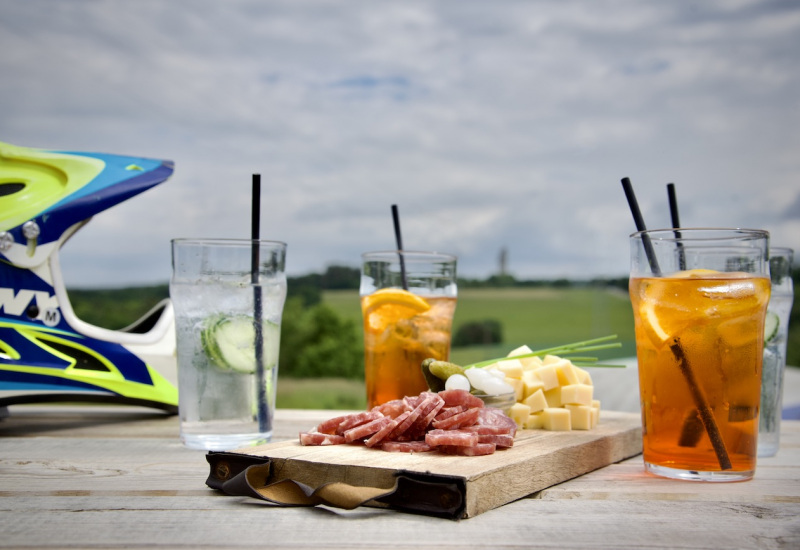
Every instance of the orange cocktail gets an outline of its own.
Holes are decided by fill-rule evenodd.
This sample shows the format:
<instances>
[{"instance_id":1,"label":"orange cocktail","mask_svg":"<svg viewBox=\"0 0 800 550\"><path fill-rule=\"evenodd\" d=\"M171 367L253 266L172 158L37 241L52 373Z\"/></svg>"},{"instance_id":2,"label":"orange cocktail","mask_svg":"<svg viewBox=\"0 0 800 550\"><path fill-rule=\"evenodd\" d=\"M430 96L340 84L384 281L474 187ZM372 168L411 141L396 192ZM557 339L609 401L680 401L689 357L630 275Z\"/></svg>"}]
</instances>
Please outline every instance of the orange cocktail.
<instances>
[{"instance_id":1,"label":"orange cocktail","mask_svg":"<svg viewBox=\"0 0 800 550\"><path fill-rule=\"evenodd\" d=\"M416 395L428 389L420 364L428 357L446 361L449 356L452 320L457 299L448 297L434 297L424 298L400 289L383 289L361 298L361 304L364 321L365 345L365 374L368 408L394 399Z\"/></svg>"},{"instance_id":2,"label":"orange cocktail","mask_svg":"<svg viewBox=\"0 0 800 550\"><path fill-rule=\"evenodd\" d=\"M365 378L368 408L408 396L415 396L428 389L422 369L422 362L426 359L448 360L451 337L451 327L457 298L456 256L433 252L395 251L364 253L361 273L360 296L364 322Z\"/></svg>"},{"instance_id":3,"label":"orange cocktail","mask_svg":"<svg viewBox=\"0 0 800 550\"><path fill-rule=\"evenodd\" d=\"M759 409L764 317L770 293L770 281L768 277L747 273L725 273L702 269L697 269L660 277L631 277L630 292L635 318L643 433L643 455L648 469L657 473L673 470L695 472L740 472L746 479L755 469Z\"/></svg>"}]
</instances>

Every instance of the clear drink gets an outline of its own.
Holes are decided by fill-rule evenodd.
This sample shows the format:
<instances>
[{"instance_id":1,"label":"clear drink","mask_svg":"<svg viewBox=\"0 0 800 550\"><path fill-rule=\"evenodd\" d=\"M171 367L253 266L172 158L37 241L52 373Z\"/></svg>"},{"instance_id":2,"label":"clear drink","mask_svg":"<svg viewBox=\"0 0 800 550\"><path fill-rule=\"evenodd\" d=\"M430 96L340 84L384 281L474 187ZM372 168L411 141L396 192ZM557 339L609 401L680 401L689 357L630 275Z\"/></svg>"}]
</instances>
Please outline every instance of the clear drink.
<instances>
[{"instance_id":1,"label":"clear drink","mask_svg":"<svg viewBox=\"0 0 800 550\"><path fill-rule=\"evenodd\" d=\"M286 294L286 282L281 259L279 271L271 268L260 274L255 285L249 272L250 241L192 242L177 241L173 245L173 263L183 262L182 266L175 266L170 287L171 300L175 309L179 390L180 435L185 446L208 450L227 450L269 442L271 438L277 380L281 316ZM256 353L256 340L262 343L260 353ZM272 261L270 254L266 253L267 263ZM255 321L257 313L261 326ZM222 248L222 252L209 247Z\"/></svg>"},{"instance_id":2,"label":"clear drink","mask_svg":"<svg viewBox=\"0 0 800 550\"><path fill-rule=\"evenodd\" d=\"M758 457L774 456L778 452L780 440L780 423L782 410L783 380L785 368L789 319L793 301L793 284L791 273L793 250L786 248L770 248L770 260L772 291L767 316L762 374L761 404L758 446Z\"/></svg>"}]
</instances>

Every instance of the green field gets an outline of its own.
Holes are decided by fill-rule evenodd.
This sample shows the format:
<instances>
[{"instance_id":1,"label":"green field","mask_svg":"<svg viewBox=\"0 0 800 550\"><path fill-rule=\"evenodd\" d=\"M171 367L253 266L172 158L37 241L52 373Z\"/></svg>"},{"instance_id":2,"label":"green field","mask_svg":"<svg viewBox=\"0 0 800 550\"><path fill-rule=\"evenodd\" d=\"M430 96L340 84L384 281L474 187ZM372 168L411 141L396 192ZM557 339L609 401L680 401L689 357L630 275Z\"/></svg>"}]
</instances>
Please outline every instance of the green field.
<instances>
[{"instance_id":1,"label":"green field","mask_svg":"<svg viewBox=\"0 0 800 550\"><path fill-rule=\"evenodd\" d=\"M617 333L622 349L602 353L602 357L614 357L631 356L635 354L632 311L627 293L611 288L572 287L568 288L515 288L488 288L460 290L454 321L454 333L463 323L492 319L500 321L503 331L503 343L498 346L481 346L453 349L451 359L455 362L465 364L502 355L523 344L538 349ZM361 318L357 291L328 291L323 294L323 301L343 316L355 320L360 326Z\"/></svg>"}]
</instances>

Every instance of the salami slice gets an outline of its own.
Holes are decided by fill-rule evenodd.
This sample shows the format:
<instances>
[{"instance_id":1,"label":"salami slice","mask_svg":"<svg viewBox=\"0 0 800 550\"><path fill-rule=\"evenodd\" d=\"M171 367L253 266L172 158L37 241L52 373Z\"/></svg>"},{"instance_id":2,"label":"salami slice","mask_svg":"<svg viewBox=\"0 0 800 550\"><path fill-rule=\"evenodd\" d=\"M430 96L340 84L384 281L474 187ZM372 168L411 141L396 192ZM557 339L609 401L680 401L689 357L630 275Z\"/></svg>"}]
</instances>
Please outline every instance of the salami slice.
<instances>
[{"instance_id":1,"label":"salami slice","mask_svg":"<svg viewBox=\"0 0 800 550\"><path fill-rule=\"evenodd\" d=\"M445 406L454 406L461 405L467 408L480 408L484 407L484 402L479 398L464 390L445 390L438 393L445 401Z\"/></svg>"},{"instance_id":2,"label":"salami slice","mask_svg":"<svg viewBox=\"0 0 800 550\"><path fill-rule=\"evenodd\" d=\"M513 436L516 434L517 428L516 422L505 414L502 410L491 407L486 407L481 413L476 424L484 426L505 427L508 433Z\"/></svg>"},{"instance_id":3,"label":"salami slice","mask_svg":"<svg viewBox=\"0 0 800 550\"><path fill-rule=\"evenodd\" d=\"M300 432L299 437L300 443L305 446L318 446L342 444L346 443L345 438L342 436L334 434L315 432Z\"/></svg>"},{"instance_id":4,"label":"salami slice","mask_svg":"<svg viewBox=\"0 0 800 550\"><path fill-rule=\"evenodd\" d=\"M466 426L470 426L476 423L482 409L478 408L472 408L442 420L435 420L432 426L436 429L451 430L460 428Z\"/></svg>"},{"instance_id":5,"label":"salami slice","mask_svg":"<svg viewBox=\"0 0 800 550\"><path fill-rule=\"evenodd\" d=\"M443 453L452 455L471 456L480 456L493 454L496 449L495 445L492 443L479 443L475 445L467 447L463 446L452 446L446 445L437 447L438 450Z\"/></svg>"},{"instance_id":6,"label":"salami slice","mask_svg":"<svg viewBox=\"0 0 800 550\"><path fill-rule=\"evenodd\" d=\"M507 434L479 434L478 439L479 443L492 443L498 448L509 448L513 446L514 440L514 436Z\"/></svg>"},{"instance_id":7,"label":"salami slice","mask_svg":"<svg viewBox=\"0 0 800 550\"><path fill-rule=\"evenodd\" d=\"M321 423L317 426L316 431L321 433L328 434L336 434L337 427L350 415L343 415L332 418Z\"/></svg>"},{"instance_id":8,"label":"salami slice","mask_svg":"<svg viewBox=\"0 0 800 550\"><path fill-rule=\"evenodd\" d=\"M361 425L366 424L383 416L380 411L371 410L365 412L355 413L345 416L344 420L338 425L336 433L342 435L351 429Z\"/></svg>"},{"instance_id":9,"label":"salami slice","mask_svg":"<svg viewBox=\"0 0 800 550\"><path fill-rule=\"evenodd\" d=\"M403 452L407 453L418 452L427 452L434 449L424 441L384 441L381 446L381 449L388 452Z\"/></svg>"},{"instance_id":10,"label":"salami slice","mask_svg":"<svg viewBox=\"0 0 800 550\"><path fill-rule=\"evenodd\" d=\"M370 448L380 444L395 428L397 425L398 421L389 416L384 416L382 426L374 435L365 440L365 445Z\"/></svg>"},{"instance_id":11,"label":"salami slice","mask_svg":"<svg viewBox=\"0 0 800 550\"><path fill-rule=\"evenodd\" d=\"M357 426L348 430L343 434L345 439L348 443L368 437L374 434L384 427L384 423L387 418L390 422L392 418L380 416L381 417L366 423Z\"/></svg>"},{"instance_id":12,"label":"salami slice","mask_svg":"<svg viewBox=\"0 0 800 550\"><path fill-rule=\"evenodd\" d=\"M435 429L426 433L425 438L425 442L431 446L474 446L478 444L478 435L473 433L459 430L451 430Z\"/></svg>"},{"instance_id":13,"label":"salami slice","mask_svg":"<svg viewBox=\"0 0 800 550\"><path fill-rule=\"evenodd\" d=\"M418 405L421 410L420 415L408 429L405 433L406 438L410 440L424 439L424 435L433 419L444 405L444 400L435 393L431 393Z\"/></svg>"},{"instance_id":14,"label":"salami slice","mask_svg":"<svg viewBox=\"0 0 800 550\"><path fill-rule=\"evenodd\" d=\"M385 416L389 416L393 418L397 418L401 414L407 410L409 410L404 399L395 399L376 406L371 410L380 412Z\"/></svg>"},{"instance_id":15,"label":"salami slice","mask_svg":"<svg viewBox=\"0 0 800 550\"><path fill-rule=\"evenodd\" d=\"M467 409L462 406L453 406L451 407L443 407L435 418L435 420L443 420L449 417L464 411Z\"/></svg>"}]
</instances>

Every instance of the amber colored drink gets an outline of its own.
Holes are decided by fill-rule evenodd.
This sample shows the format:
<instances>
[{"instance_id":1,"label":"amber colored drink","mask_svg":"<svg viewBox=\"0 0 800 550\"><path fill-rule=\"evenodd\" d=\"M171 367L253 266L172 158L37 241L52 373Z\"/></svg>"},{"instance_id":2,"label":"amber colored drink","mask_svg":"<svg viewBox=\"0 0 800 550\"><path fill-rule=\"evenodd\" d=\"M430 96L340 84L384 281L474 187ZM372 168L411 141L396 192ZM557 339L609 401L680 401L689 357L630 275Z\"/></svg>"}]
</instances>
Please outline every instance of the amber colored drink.
<instances>
[{"instance_id":1,"label":"amber colored drink","mask_svg":"<svg viewBox=\"0 0 800 550\"><path fill-rule=\"evenodd\" d=\"M643 427L643 450L645 466L656 474L659 468L700 472L743 473L743 479L750 477L755 470L765 313L770 294L770 278L747 273L724 273L705 270L695 270L664 277L631 277L629 289L634 313Z\"/></svg>"},{"instance_id":2,"label":"amber colored drink","mask_svg":"<svg viewBox=\"0 0 800 550\"><path fill-rule=\"evenodd\" d=\"M365 375L368 409L394 399L417 395L428 388L420 365L427 357L446 361L449 356L452 320L456 304L456 297L438 297L422 298L401 290L385 289L361 298L365 337Z\"/></svg>"}]
</instances>

